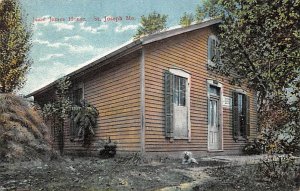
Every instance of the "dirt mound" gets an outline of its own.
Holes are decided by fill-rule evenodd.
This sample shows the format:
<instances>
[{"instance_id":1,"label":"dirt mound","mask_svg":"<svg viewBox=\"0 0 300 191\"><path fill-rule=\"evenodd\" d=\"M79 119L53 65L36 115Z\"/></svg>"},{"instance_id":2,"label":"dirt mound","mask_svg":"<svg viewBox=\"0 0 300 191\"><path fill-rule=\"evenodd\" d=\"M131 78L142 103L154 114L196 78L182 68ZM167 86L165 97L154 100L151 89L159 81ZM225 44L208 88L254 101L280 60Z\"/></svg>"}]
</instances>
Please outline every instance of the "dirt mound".
<instances>
[{"instance_id":1,"label":"dirt mound","mask_svg":"<svg viewBox=\"0 0 300 191\"><path fill-rule=\"evenodd\" d=\"M24 99L14 95L10 94L0 94L0 162L11 162L20 160L23 161L35 159L46 159L54 154L52 150L50 145L48 133L48 129L43 120L39 112L32 103Z\"/></svg>"}]
</instances>

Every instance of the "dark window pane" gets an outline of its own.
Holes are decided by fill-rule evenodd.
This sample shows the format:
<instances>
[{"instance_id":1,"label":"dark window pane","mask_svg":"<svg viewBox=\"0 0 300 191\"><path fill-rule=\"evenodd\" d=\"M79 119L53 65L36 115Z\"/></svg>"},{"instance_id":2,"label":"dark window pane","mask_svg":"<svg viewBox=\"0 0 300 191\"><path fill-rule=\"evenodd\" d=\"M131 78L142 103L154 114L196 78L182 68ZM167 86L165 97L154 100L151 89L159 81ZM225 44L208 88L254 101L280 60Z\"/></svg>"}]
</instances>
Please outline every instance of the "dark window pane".
<instances>
[{"instance_id":1,"label":"dark window pane","mask_svg":"<svg viewBox=\"0 0 300 191\"><path fill-rule=\"evenodd\" d=\"M78 89L74 89L72 93L72 98L73 104L78 105L80 105L80 102L83 98L83 89L81 88L76 88ZM73 120L69 121L71 122L70 125L71 125L70 134L72 138L77 138L79 132L79 128L78 128L77 124L75 124ZM74 116L71 117L74 118Z\"/></svg>"},{"instance_id":2,"label":"dark window pane","mask_svg":"<svg viewBox=\"0 0 300 191\"><path fill-rule=\"evenodd\" d=\"M213 62L216 63L220 63L220 57L219 42L218 40L212 37L209 38L210 43L209 44L210 46L208 50L209 51L208 56L209 56L208 59Z\"/></svg>"},{"instance_id":3,"label":"dark window pane","mask_svg":"<svg viewBox=\"0 0 300 191\"><path fill-rule=\"evenodd\" d=\"M246 107L245 102L245 95L243 94L238 94L238 106L239 128L239 132L240 136L243 136L243 138L246 134L246 119L245 110L246 112L245 107Z\"/></svg>"},{"instance_id":4,"label":"dark window pane","mask_svg":"<svg viewBox=\"0 0 300 191\"><path fill-rule=\"evenodd\" d=\"M218 95L219 97L220 93L220 88L212 85L210 85L209 92L211 94Z\"/></svg>"},{"instance_id":5,"label":"dark window pane","mask_svg":"<svg viewBox=\"0 0 300 191\"><path fill-rule=\"evenodd\" d=\"M186 80L188 79L179 76L175 76L174 81L174 101L175 105L181 106L185 106L186 104Z\"/></svg>"},{"instance_id":6,"label":"dark window pane","mask_svg":"<svg viewBox=\"0 0 300 191\"><path fill-rule=\"evenodd\" d=\"M242 115L243 113L243 95L242 94L238 94L238 109L239 115Z\"/></svg>"},{"instance_id":7,"label":"dark window pane","mask_svg":"<svg viewBox=\"0 0 300 191\"><path fill-rule=\"evenodd\" d=\"M80 88L73 91L73 103L77 105L80 105L80 101L83 97L83 92L82 88Z\"/></svg>"},{"instance_id":8,"label":"dark window pane","mask_svg":"<svg viewBox=\"0 0 300 191\"><path fill-rule=\"evenodd\" d=\"M210 58L209 58L212 62L214 55L214 40L213 39L209 40L211 41L210 46L210 51L209 49L210 53Z\"/></svg>"}]
</instances>

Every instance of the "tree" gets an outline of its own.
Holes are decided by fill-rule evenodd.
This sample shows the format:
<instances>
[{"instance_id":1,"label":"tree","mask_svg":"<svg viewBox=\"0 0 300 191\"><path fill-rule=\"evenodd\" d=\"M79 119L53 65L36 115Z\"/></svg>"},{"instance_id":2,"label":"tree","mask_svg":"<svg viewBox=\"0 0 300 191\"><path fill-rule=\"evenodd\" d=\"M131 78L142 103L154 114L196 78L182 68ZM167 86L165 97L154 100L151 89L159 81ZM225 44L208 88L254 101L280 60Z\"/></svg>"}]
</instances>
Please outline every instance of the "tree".
<instances>
[{"instance_id":1,"label":"tree","mask_svg":"<svg viewBox=\"0 0 300 191\"><path fill-rule=\"evenodd\" d=\"M198 5L196 8L196 12L195 17L196 22L199 23L206 19L215 18L220 16L222 12L223 8L222 7L218 2L218 0L203 0L202 2L202 6Z\"/></svg>"},{"instance_id":2,"label":"tree","mask_svg":"<svg viewBox=\"0 0 300 191\"><path fill-rule=\"evenodd\" d=\"M135 39L137 39L147 35L162 31L162 30L166 29L166 27L167 15L162 15L153 11L155 12L151 13L147 16L141 16L141 23L140 21L141 26L138 28L137 32L134 36Z\"/></svg>"},{"instance_id":3,"label":"tree","mask_svg":"<svg viewBox=\"0 0 300 191\"><path fill-rule=\"evenodd\" d=\"M69 77L62 77L58 82L56 89L55 101L51 103L48 103L43 106L43 114L46 119L48 119L52 120L53 126L54 129L55 127L58 133L55 135L53 135L58 137L59 148L62 155L64 147L64 123L66 118L69 117L70 111L71 111L72 103L69 97L69 89L71 85L71 83L68 78Z\"/></svg>"},{"instance_id":4,"label":"tree","mask_svg":"<svg viewBox=\"0 0 300 191\"><path fill-rule=\"evenodd\" d=\"M191 25L191 24L194 20L194 18L192 14L189 14L185 12L184 14L180 19L180 24L182 27L186 27Z\"/></svg>"},{"instance_id":5,"label":"tree","mask_svg":"<svg viewBox=\"0 0 300 191\"><path fill-rule=\"evenodd\" d=\"M0 3L0 80L0 92L11 92L20 88L24 85L25 79L25 75L28 71L31 64L31 60L28 55L31 45L30 39L31 37L31 33L26 24L22 16L21 8L18 0L2 0Z\"/></svg>"},{"instance_id":6,"label":"tree","mask_svg":"<svg viewBox=\"0 0 300 191\"><path fill-rule=\"evenodd\" d=\"M280 130L285 129L295 137L295 145L299 144L300 136L300 123L299 119L300 113L300 76L300 30L300 0L291 1L281 0L250 1L220 0L217 7L222 7L221 13L223 21L219 26L218 34L220 42L220 50L222 53L222 64L217 66L215 70L227 75L231 74L232 83L239 84L247 84L249 88L257 91L258 99L259 124L261 128L266 129ZM291 101L289 92L297 98L293 101Z\"/></svg>"},{"instance_id":7,"label":"tree","mask_svg":"<svg viewBox=\"0 0 300 191\"><path fill-rule=\"evenodd\" d=\"M280 100L285 101L288 99L286 91L290 87L293 91L294 95L299 95L299 91L300 83L299 79L300 57L300 33L299 29L300 25L300 1L284 1L286 0L273 1L269 0L265 1L246 1L241 4L234 0L228 1L221 0L219 3L224 7L224 12L223 17L224 23L220 25L220 31L219 36L221 43L222 61L225 66L221 69L226 72L235 71L237 75L234 76L233 80L238 83L245 82L252 88L259 92L259 104L278 102Z\"/></svg>"}]
</instances>

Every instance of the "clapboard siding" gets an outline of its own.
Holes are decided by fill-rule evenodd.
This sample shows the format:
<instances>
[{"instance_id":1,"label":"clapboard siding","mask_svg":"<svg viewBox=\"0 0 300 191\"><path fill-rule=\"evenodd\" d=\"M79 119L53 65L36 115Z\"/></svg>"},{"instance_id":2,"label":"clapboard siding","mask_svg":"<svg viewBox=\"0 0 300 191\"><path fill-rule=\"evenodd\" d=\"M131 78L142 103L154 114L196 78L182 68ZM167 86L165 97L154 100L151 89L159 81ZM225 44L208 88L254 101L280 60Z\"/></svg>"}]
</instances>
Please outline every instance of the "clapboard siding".
<instances>
[{"instance_id":1,"label":"clapboard siding","mask_svg":"<svg viewBox=\"0 0 300 191\"><path fill-rule=\"evenodd\" d=\"M206 27L147 44L142 47L144 56L141 55L141 51L136 51L134 56L128 57L123 63L119 60L97 70L86 74L74 83L84 82L84 96L87 101L95 106L99 111L98 127L95 130L94 142L101 139L107 139L109 136L113 141L117 141L119 151L142 151L144 143L146 152L172 152L189 150L192 151L207 151L208 123L207 109L208 105L207 90L207 79L216 80L223 85L223 96L232 97L232 92L240 87L231 85L226 77L218 75L207 68L207 42L208 36L212 33L210 28ZM164 88L164 72L172 68L182 69L191 75L190 104L191 140L184 140L176 139L172 141L165 138ZM234 142L232 134L232 110L227 108L223 108L223 147L224 153L235 152L240 151L246 141L240 141ZM250 118L251 126L250 133L252 138L256 136L257 124L255 93L243 87L242 87L250 97ZM65 126L65 149L67 152L78 151L85 151L80 142L70 142L69 123L66 119ZM143 125L140 118L145 119L145 137L143 137ZM93 144L89 150L90 151L97 149ZM145 108L145 114L143 117L141 108ZM145 92L142 91L143 82L145 86ZM38 98L44 102L42 94ZM57 140L54 140L54 146L57 147ZM142 94L145 102L140 98ZM140 72L144 70L144 74Z\"/></svg>"},{"instance_id":2,"label":"clapboard siding","mask_svg":"<svg viewBox=\"0 0 300 191\"><path fill-rule=\"evenodd\" d=\"M95 134L93 143L95 143L99 140L106 140L109 136L112 141L116 141L118 144L118 151L139 151L141 146L140 143L140 64L139 57L137 57L118 65L98 71L91 76L87 75L82 79L72 83L77 83L84 82L84 98L98 109L99 113L98 122L98 127L93 130L95 130ZM71 142L69 123L66 119L64 132L65 136L65 142L64 151L73 153L79 151L86 151L86 148L83 148L81 142ZM95 144L92 144L88 151L97 150ZM59 148L56 139L53 144L55 148Z\"/></svg>"},{"instance_id":3,"label":"clapboard siding","mask_svg":"<svg viewBox=\"0 0 300 191\"><path fill-rule=\"evenodd\" d=\"M218 76L207 70L207 41L208 37L211 32L209 28L203 29L183 34L150 44L145 47L145 123L146 127L145 140L145 148L146 152L180 151L188 150L195 151L207 151L207 90L207 79L215 79L223 85L223 96L232 97L232 90L239 88L230 85L226 77ZM181 69L191 74L190 106L191 126L191 141L185 140L175 140L172 142L165 138L164 127L164 100L163 79L164 71L170 68L176 68ZM245 143L245 141L234 142L232 134L232 109L223 108L223 145L224 151L239 151ZM248 90L251 101L251 135L253 138L256 134L256 121L255 94Z\"/></svg>"}]
</instances>

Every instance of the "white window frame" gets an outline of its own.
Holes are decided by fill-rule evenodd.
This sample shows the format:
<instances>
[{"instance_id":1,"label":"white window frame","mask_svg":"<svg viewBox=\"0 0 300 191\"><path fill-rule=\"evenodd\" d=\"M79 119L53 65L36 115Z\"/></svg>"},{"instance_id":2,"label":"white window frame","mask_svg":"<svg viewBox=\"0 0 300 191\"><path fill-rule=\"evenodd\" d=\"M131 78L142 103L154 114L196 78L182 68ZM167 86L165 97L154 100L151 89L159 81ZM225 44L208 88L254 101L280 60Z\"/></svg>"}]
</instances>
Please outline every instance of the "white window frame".
<instances>
[{"instance_id":1,"label":"white window frame","mask_svg":"<svg viewBox=\"0 0 300 191\"><path fill-rule=\"evenodd\" d=\"M207 147L208 151L223 151L224 149L223 145L224 141L223 132L223 105L222 107L223 99L223 85L217 81L215 80L210 79L208 80L207 81L207 104L209 104L209 102L211 95L209 91L210 90L210 86L214 86L220 88L220 92L219 109L219 116L220 130L220 134L221 138L220 140L221 148L218 150L210 150L209 145L209 140L208 142L209 134L209 129L208 131L209 125L208 121L209 123L208 116L209 118L208 111L207 112Z\"/></svg>"},{"instance_id":2,"label":"white window frame","mask_svg":"<svg viewBox=\"0 0 300 191\"><path fill-rule=\"evenodd\" d=\"M188 129L188 137L178 137L174 136L174 139L188 139L189 143L191 140L191 130L190 113L190 97L191 79L191 75L185 71L184 71L180 69L176 69L172 68L168 71L174 75L186 78L187 80L186 98L186 104L188 115L187 123Z\"/></svg>"},{"instance_id":3,"label":"white window frame","mask_svg":"<svg viewBox=\"0 0 300 191\"><path fill-rule=\"evenodd\" d=\"M247 93L248 92L242 89L235 89L234 91L241 94L248 95Z\"/></svg>"},{"instance_id":4,"label":"white window frame","mask_svg":"<svg viewBox=\"0 0 300 191\"><path fill-rule=\"evenodd\" d=\"M213 62L211 59L211 52L210 52L212 44L211 43L212 40L215 40L218 44L220 43L218 39L215 35L210 35L208 38L207 54L208 64L208 66L212 66L212 67L216 66L217 63ZM220 56L220 53L219 54Z\"/></svg>"}]
</instances>

